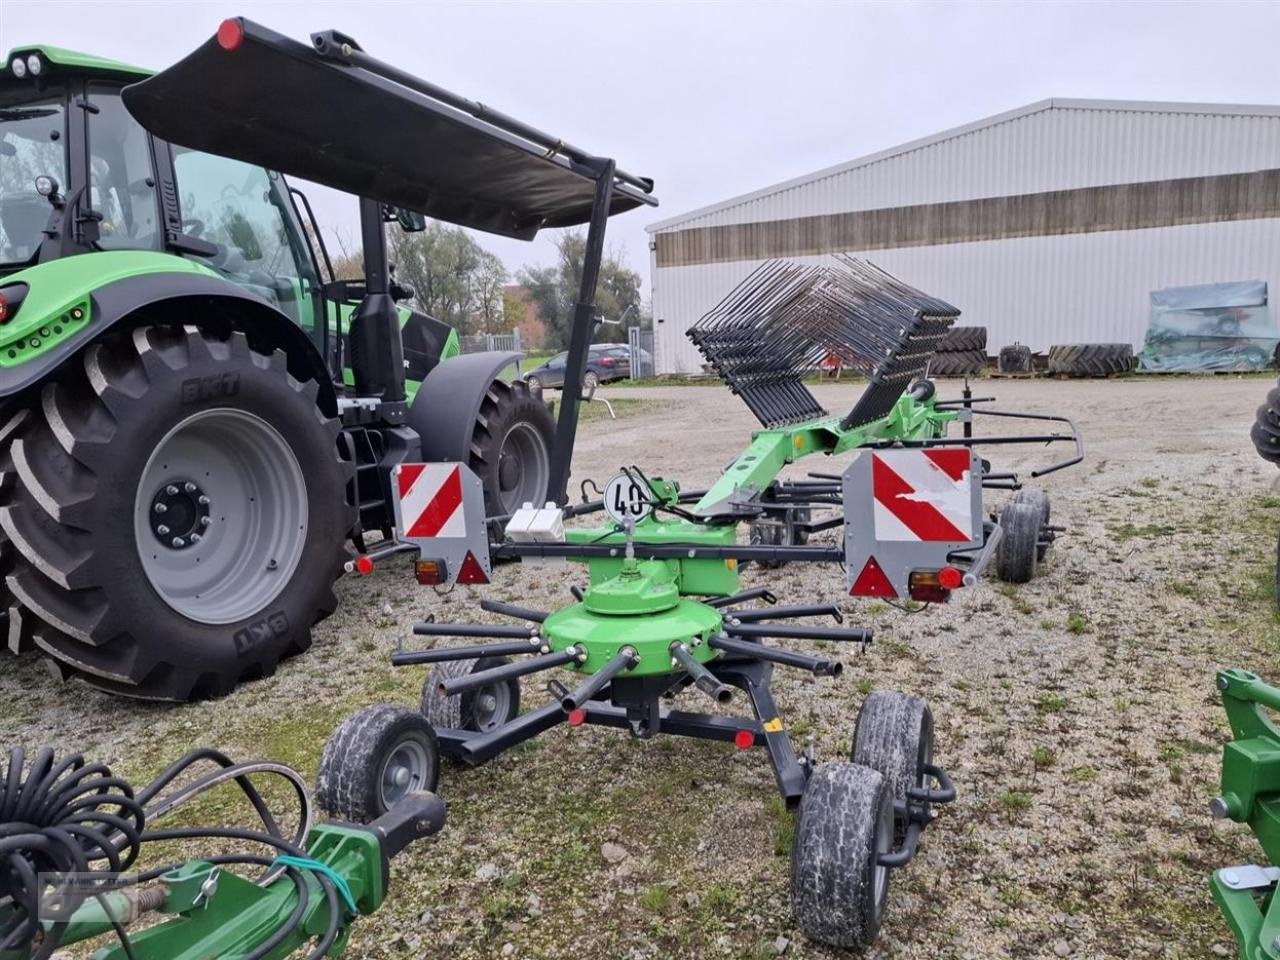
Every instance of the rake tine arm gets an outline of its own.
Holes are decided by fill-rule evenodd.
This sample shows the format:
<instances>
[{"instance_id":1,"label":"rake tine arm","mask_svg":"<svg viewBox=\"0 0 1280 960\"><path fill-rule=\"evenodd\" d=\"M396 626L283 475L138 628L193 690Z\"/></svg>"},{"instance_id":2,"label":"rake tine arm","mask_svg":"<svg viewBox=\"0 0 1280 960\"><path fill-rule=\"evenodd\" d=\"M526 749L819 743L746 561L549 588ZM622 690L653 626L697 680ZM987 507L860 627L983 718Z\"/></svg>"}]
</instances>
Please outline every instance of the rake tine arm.
<instances>
[{"instance_id":1,"label":"rake tine arm","mask_svg":"<svg viewBox=\"0 0 1280 960\"><path fill-rule=\"evenodd\" d=\"M698 689L705 693L721 704L727 704L732 698L732 689L717 678L702 663L695 659L686 644L678 642L673 644L670 649L673 660L681 666L693 680Z\"/></svg>"},{"instance_id":2,"label":"rake tine arm","mask_svg":"<svg viewBox=\"0 0 1280 960\"><path fill-rule=\"evenodd\" d=\"M804 669L820 676L839 676L844 666L838 661L819 658L766 646L760 643L737 639L725 636L713 637L709 642L712 647L735 656L768 661L782 665Z\"/></svg>"},{"instance_id":3,"label":"rake tine arm","mask_svg":"<svg viewBox=\"0 0 1280 960\"><path fill-rule=\"evenodd\" d=\"M439 693L444 696L450 696L489 685L581 661L585 658L585 653L575 645L561 652L542 655L501 665L464 676L443 681L438 686Z\"/></svg>"},{"instance_id":4,"label":"rake tine arm","mask_svg":"<svg viewBox=\"0 0 1280 960\"><path fill-rule=\"evenodd\" d=\"M873 630L869 628L827 628L780 625L726 624L724 630L728 635L747 638L802 639L868 644L873 640Z\"/></svg>"},{"instance_id":5,"label":"rake tine arm","mask_svg":"<svg viewBox=\"0 0 1280 960\"><path fill-rule=\"evenodd\" d=\"M485 599L480 602L481 609L490 612L538 623L543 623L550 613L492 600Z\"/></svg>"},{"instance_id":6,"label":"rake tine arm","mask_svg":"<svg viewBox=\"0 0 1280 960\"><path fill-rule=\"evenodd\" d=\"M626 647L594 674L563 698L561 702L562 709L567 713L577 709L600 693L616 676L634 667L639 659L634 649Z\"/></svg>"},{"instance_id":7,"label":"rake tine arm","mask_svg":"<svg viewBox=\"0 0 1280 960\"><path fill-rule=\"evenodd\" d=\"M412 628L414 635L425 636L446 636L503 639L527 639L537 635L537 628L485 624L439 623L422 622Z\"/></svg>"},{"instance_id":8,"label":"rake tine arm","mask_svg":"<svg viewBox=\"0 0 1280 960\"><path fill-rule=\"evenodd\" d=\"M837 623L843 623L844 618L838 606L834 604L821 604L817 605L785 606L763 609L754 609L726 612L726 622L740 624L761 621L803 617L831 616Z\"/></svg>"},{"instance_id":9,"label":"rake tine arm","mask_svg":"<svg viewBox=\"0 0 1280 960\"><path fill-rule=\"evenodd\" d=\"M462 647L439 648L423 651L400 651L392 654L391 661L394 666L405 666L489 657L533 654L539 650L542 640L535 637L522 641Z\"/></svg>"}]
</instances>

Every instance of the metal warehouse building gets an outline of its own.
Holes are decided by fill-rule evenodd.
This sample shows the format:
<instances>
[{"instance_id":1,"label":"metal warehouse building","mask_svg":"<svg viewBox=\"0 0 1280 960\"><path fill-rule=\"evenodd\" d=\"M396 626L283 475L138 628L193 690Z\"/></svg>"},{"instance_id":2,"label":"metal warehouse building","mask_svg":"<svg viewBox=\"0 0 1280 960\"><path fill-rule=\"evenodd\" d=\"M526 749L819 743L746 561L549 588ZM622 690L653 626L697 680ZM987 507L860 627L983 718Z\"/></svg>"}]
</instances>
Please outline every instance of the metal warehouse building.
<instances>
[{"instance_id":1,"label":"metal warehouse building","mask_svg":"<svg viewBox=\"0 0 1280 960\"><path fill-rule=\"evenodd\" d=\"M1152 290L1203 283L1262 280L1273 300L1280 292L1280 107L1050 99L656 223L649 227L656 366L659 373L694 373L702 363L684 332L756 266L775 256L814 259L839 251L867 257L908 282L953 303L963 311L962 323L988 326L990 354L1015 341L1043 351L1056 342L1143 342Z\"/></svg>"}]
</instances>

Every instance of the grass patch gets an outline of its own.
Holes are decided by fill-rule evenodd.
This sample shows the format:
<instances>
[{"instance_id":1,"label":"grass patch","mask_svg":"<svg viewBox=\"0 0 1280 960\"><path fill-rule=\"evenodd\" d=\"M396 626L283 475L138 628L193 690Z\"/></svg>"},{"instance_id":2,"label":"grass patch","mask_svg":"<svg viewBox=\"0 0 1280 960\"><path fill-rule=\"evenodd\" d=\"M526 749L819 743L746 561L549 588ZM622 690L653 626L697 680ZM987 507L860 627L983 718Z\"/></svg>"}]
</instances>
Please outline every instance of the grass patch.
<instances>
[{"instance_id":1,"label":"grass patch","mask_svg":"<svg viewBox=\"0 0 1280 960\"><path fill-rule=\"evenodd\" d=\"M1031 796L1023 792L1017 791L1007 791L999 797L999 805L1005 811L1011 813L1021 813L1031 808L1033 802Z\"/></svg>"},{"instance_id":2,"label":"grass patch","mask_svg":"<svg viewBox=\"0 0 1280 960\"><path fill-rule=\"evenodd\" d=\"M1037 769L1046 769L1052 767L1055 763L1057 758L1055 751L1048 747L1042 745L1036 747L1032 753L1032 759L1033 763Z\"/></svg>"},{"instance_id":3,"label":"grass patch","mask_svg":"<svg viewBox=\"0 0 1280 960\"><path fill-rule=\"evenodd\" d=\"M1078 634L1087 632L1089 628L1089 622L1079 611L1072 611L1068 615L1065 625L1068 633Z\"/></svg>"},{"instance_id":4,"label":"grass patch","mask_svg":"<svg viewBox=\"0 0 1280 960\"><path fill-rule=\"evenodd\" d=\"M1135 539L1147 539L1171 536L1177 532L1177 527L1165 524L1146 524L1140 526L1127 522L1112 529L1112 536L1118 542L1125 542Z\"/></svg>"},{"instance_id":5,"label":"grass patch","mask_svg":"<svg viewBox=\"0 0 1280 960\"><path fill-rule=\"evenodd\" d=\"M670 888L662 884L656 884L647 888L640 894L639 901L642 908L652 913L663 914L667 912L671 903L671 895Z\"/></svg>"},{"instance_id":6,"label":"grass patch","mask_svg":"<svg viewBox=\"0 0 1280 960\"><path fill-rule=\"evenodd\" d=\"M1040 695L1036 702L1036 710L1042 714L1055 714L1060 712L1065 709L1067 702L1066 698L1051 692L1045 692Z\"/></svg>"},{"instance_id":7,"label":"grass patch","mask_svg":"<svg viewBox=\"0 0 1280 960\"><path fill-rule=\"evenodd\" d=\"M779 857L788 857L791 852L794 840L795 828L795 815L787 809L783 800L775 795L770 795L767 801L766 807L768 815L773 825L774 843L774 854Z\"/></svg>"}]
</instances>

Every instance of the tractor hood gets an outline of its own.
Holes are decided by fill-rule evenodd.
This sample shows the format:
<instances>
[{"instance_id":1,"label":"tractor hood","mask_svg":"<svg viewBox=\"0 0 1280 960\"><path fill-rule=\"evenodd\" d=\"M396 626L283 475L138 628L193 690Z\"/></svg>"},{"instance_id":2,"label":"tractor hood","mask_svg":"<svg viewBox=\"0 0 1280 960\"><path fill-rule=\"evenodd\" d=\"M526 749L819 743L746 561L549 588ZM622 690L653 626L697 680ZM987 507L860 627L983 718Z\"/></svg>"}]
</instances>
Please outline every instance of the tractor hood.
<instances>
[{"instance_id":1,"label":"tractor hood","mask_svg":"<svg viewBox=\"0 0 1280 960\"><path fill-rule=\"evenodd\" d=\"M132 114L153 133L176 144L234 158L456 224L506 236L532 239L541 228L574 226L589 221L595 186L595 174L568 150L556 152L517 134L524 125L367 58L354 41L332 33L315 35L313 48L243 19L226 20L216 36L174 65L124 90L124 102ZM615 180L610 213L619 213L657 200L621 177ZM349 59L317 52L330 37L329 51L344 50ZM377 64L377 71L356 64Z\"/></svg>"}]
</instances>

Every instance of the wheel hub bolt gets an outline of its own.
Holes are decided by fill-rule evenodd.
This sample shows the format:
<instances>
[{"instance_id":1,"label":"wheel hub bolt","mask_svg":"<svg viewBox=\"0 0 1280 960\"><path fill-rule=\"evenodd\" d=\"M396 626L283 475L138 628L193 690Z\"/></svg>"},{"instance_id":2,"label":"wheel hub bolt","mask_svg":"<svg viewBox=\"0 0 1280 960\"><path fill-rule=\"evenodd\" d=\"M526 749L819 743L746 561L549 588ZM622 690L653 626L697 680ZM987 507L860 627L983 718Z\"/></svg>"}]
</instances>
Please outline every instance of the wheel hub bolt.
<instances>
[{"instance_id":1,"label":"wheel hub bolt","mask_svg":"<svg viewBox=\"0 0 1280 960\"><path fill-rule=\"evenodd\" d=\"M186 544L185 540L181 537L175 537L172 542L172 545L176 548L183 548Z\"/></svg>"},{"instance_id":2,"label":"wheel hub bolt","mask_svg":"<svg viewBox=\"0 0 1280 960\"><path fill-rule=\"evenodd\" d=\"M155 512L160 514L167 512L167 506L163 503L157 502L154 507Z\"/></svg>"},{"instance_id":3,"label":"wheel hub bolt","mask_svg":"<svg viewBox=\"0 0 1280 960\"><path fill-rule=\"evenodd\" d=\"M196 543L200 542L202 538L201 534L197 532L191 533L189 538L191 543Z\"/></svg>"},{"instance_id":4,"label":"wheel hub bolt","mask_svg":"<svg viewBox=\"0 0 1280 960\"><path fill-rule=\"evenodd\" d=\"M161 535L166 535L170 533L170 529L165 525L161 524L156 528L156 532Z\"/></svg>"},{"instance_id":5,"label":"wheel hub bolt","mask_svg":"<svg viewBox=\"0 0 1280 960\"><path fill-rule=\"evenodd\" d=\"M207 527L210 523L210 519L207 515L200 518L200 523L202 527Z\"/></svg>"},{"instance_id":6,"label":"wheel hub bolt","mask_svg":"<svg viewBox=\"0 0 1280 960\"><path fill-rule=\"evenodd\" d=\"M170 496L176 496L179 492L179 488L173 484L169 484L166 488L166 493Z\"/></svg>"},{"instance_id":7,"label":"wheel hub bolt","mask_svg":"<svg viewBox=\"0 0 1280 960\"><path fill-rule=\"evenodd\" d=\"M207 506L211 503L210 498L206 495L201 495L198 499L198 503L203 506Z\"/></svg>"},{"instance_id":8,"label":"wheel hub bolt","mask_svg":"<svg viewBox=\"0 0 1280 960\"><path fill-rule=\"evenodd\" d=\"M184 488L187 493L195 493L197 489L196 485L192 482L189 481L184 484Z\"/></svg>"}]
</instances>

